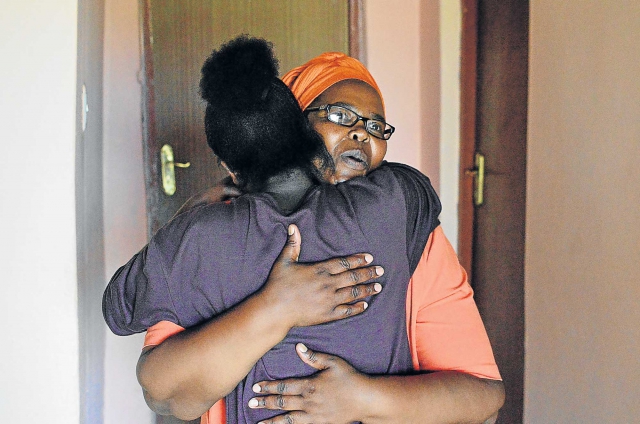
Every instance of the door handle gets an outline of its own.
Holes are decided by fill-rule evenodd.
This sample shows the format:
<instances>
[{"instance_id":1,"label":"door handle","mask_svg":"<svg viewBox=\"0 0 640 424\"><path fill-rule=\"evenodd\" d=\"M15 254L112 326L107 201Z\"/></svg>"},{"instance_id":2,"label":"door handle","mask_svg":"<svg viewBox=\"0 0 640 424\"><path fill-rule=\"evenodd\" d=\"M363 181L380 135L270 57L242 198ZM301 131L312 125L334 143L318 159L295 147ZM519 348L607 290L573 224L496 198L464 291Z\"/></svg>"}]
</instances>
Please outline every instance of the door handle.
<instances>
[{"instance_id":1,"label":"door handle","mask_svg":"<svg viewBox=\"0 0 640 424\"><path fill-rule=\"evenodd\" d=\"M485 165L485 156L479 153L476 153L475 156L474 168L466 170L465 175L474 175L474 204L478 206L482 205L484 201L483 195L484 187Z\"/></svg>"},{"instance_id":2,"label":"door handle","mask_svg":"<svg viewBox=\"0 0 640 424\"><path fill-rule=\"evenodd\" d=\"M176 163L174 160L173 148L168 144L162 146L160 153L161 165L161 171L163 191L169 196L172 196L176 191L175 167L184 168L190 167L190 162L182 163Z\"/></svg>"}]
</instances>

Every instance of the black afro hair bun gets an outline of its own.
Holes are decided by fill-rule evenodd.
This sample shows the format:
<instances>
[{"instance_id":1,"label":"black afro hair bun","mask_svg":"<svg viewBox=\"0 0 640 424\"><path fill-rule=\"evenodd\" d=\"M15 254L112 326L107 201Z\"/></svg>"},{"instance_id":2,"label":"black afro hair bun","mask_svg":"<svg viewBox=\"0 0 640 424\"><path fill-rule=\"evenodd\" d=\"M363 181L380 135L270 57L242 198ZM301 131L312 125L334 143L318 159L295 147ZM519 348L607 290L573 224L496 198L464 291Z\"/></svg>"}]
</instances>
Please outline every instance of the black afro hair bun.
<instances>
[{"instance_id":1,"label":"black afro hair bun","mask_svg":"<svg viewBox=\"0 0 640 424\"><path fill-rule=\"evenodd\" d=\"M202 77L200 83L200 90L202 98L212 107L230 110L240 110L258 107L267 96L274 80L278 78L278 62L272 51L272 44L264 39L241 35L221 46L218 50L214 50L202 67Z\"/></svg>"},{"instance_id":2,"label":"black afro hair bun","mask_svg":"<svg viewBox=\"0 0 640 424\"><path fill-rule=\"evenodd\" d=\"M274 56L271 44L265 40L242 35L224 44L207 58L203 66L200 86L201 94L206 103L204 124L207 142L211 149L235 175L244 190L254 192L259 191L271 176L296 168L303 169L313 177L318 172L314 165L319 154L326 152L323 142L304 115L296 99L290 90L278 77L278 63Z\"/></svg>"}]
</instances>

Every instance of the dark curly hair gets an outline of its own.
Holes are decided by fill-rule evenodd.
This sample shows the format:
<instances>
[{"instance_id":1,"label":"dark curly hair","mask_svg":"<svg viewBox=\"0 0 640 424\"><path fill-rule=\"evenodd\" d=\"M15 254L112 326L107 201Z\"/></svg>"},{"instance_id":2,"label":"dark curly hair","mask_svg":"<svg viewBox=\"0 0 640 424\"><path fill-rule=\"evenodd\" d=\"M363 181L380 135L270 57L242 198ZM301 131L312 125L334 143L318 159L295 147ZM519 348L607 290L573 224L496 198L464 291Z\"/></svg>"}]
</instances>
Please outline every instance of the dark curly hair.
<instances>
[{"instance_id":1,"label":"dark curly hair","mask_svg":"<svg viewBox=\"0 0 640 424\"><path fill-rule=\"evenodd\" d=\"M201 96L206 101L205 130L208 144L215 154L235 173L244 189L248 191L259 191L269 177L296 167L304 169L315 179L319 179L319 172L313 164L314 159L322 167L328 164L328 154L321 137L315 132L301 110L297 101L289 89L278 77L278 63L272 52L272 44L263 39L241 35L213 51L202 67L202 77L200 83Z\"/></svg>"}]
</instances>

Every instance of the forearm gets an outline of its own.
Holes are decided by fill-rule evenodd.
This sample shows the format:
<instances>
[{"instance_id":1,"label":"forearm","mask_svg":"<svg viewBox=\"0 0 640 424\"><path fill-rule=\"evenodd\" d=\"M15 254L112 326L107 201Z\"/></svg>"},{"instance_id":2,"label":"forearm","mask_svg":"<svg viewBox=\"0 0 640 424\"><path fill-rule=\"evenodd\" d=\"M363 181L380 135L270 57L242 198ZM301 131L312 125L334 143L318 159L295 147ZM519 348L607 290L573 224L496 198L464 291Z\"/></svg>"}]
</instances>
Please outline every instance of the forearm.
<instances>
[{"instance_id":1,"label":"forearm","mask_svg":"<svg viewBox=\"0 0 640 424\"><path fill-rule=\"evenodd\" d=\"M480 379L464 373L448 371L410 376L390 376L368 377L362 403L367 413L362 421L366 423L439 423L483 423L495 415L504 402L504 389L501 381Z\"/></svg>"},{"instance_id":2,"label":"forearm","mask_svg":"<svg viewBox=\"0 0 640 424\"><path fill-rule=\"evenodd\" d=\"M258 295L254 295L227 312L199 327L185 330L142 354L138 363L137 375L150 408L161 414L170 414L182 419L194 419L206 412L213 404L231 391L246 375L258 359L284 338L290 327L286 323L273 304L264 300Z\"/></svg>"}]
</instances>

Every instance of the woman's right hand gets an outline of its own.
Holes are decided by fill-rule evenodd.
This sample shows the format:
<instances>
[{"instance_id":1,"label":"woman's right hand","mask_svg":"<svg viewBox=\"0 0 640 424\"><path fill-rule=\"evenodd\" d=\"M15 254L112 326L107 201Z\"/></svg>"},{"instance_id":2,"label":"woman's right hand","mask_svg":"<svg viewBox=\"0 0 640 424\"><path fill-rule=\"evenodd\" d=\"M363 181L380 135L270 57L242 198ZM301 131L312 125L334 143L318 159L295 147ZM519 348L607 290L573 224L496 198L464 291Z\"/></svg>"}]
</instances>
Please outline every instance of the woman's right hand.
<instances>
[{"instance_id":1,"label":"woman's right hand","mask_svg":"<svg viewBox=\"0 0 640 424\"><path fill-rule=\"evenodd\" d=\"M316 325L355 316L365 311L369 304L363 299L381 293L382 285L377 282L368 282L383 275L384 271L381 266L366 266L373 261L373 257L366 253L331 259L314 263L298 263L301 243L301 235L296 225L289 225L287 242L273 266L267 281L258 295L271 305L290 327Z\"/></svg>"}]
</instances>

